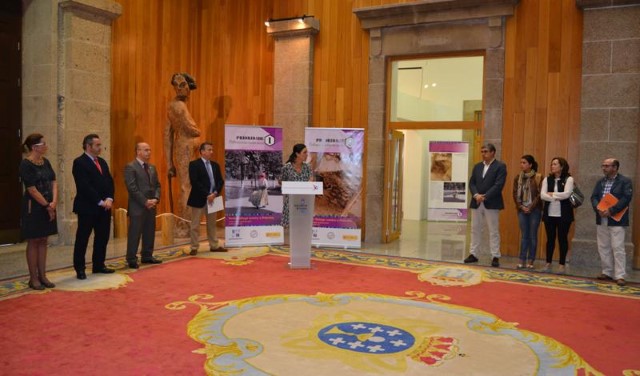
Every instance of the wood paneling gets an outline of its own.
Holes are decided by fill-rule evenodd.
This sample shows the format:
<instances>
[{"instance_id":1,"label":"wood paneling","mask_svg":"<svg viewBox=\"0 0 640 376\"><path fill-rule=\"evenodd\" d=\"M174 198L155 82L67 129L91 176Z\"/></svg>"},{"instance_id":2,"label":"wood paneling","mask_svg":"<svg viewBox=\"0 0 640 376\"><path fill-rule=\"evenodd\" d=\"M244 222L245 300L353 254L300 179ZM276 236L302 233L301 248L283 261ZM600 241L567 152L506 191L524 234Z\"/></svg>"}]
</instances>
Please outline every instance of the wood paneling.
<instances>
[{"instance_id":1,"label":"wood paneling","mask_svg":"<svg viewBox=\"0 0 640 376\"><path fill-rule=\"evenodd\" d=\"M507 163L509 174L505 195L506 208L501 218L502 250L504 254L517 256L519 252L519 232L516 211L511 195L513 179L519 171L520 157L525 154L534 154L544 176L549 173L548 165L553 157L560 156L568 159L573 175L579 180L575 173L578 169L578 150L576 146L579 136L581 78L582 12L575 7L575 0L522 0L517 7L515 15L507 20L506 31L502 158ZM544 231L540 230L538 257L544 257Z\"/></svg>"},{"instance_id":2,"label":"wood paneling","mask_svg":"<svg viewBox=\"0 0 640 376\"><path fill-rule=\"evenodd\" d=\"M169 81L173 72L188 72L196 78L199 88L192 93L189 105L194 118L203 130L203 138L214 141L217 160L223 160L223 127L224 123L271 125L273 120L273 39L267 35L263 22L270 18L312 15L320 21L320 33L316 36L313 67L314 85L312 126L367 127L368 99L368 32L362 30L353 9L381 5L411 2L398 0L236 0L116 0L123 5L123 15L115 21L113 30L112 163L117 186L116 207L126 207L126 194L121 171L125 163L133 158L134 143L143 139L153 147L153 161L159 168L164 186L160 211L167 211L166 166L162 144L162 131L166 118L166 106L174 94ZM521 154L534 154L545 174L552 156L565 156L577 172L577 147L579 121L582 15L572 0L520 0L515 15L506 21L502 158L509 166L509 179L505 190L507 207L502 215L503 253L517 255L519 232L514 208L510 195L512 180L518 170Z\"/></svg>"}]
</instances>

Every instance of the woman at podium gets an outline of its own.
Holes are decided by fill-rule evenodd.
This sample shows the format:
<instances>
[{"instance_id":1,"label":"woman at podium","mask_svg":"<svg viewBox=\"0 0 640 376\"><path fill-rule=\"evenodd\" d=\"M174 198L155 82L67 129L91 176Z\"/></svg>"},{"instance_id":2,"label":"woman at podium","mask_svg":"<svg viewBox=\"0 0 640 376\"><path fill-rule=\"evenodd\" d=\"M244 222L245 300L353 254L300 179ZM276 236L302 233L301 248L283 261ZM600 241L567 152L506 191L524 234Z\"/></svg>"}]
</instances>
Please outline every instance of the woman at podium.
<instances>
[{"instance_id":1,"label":"woman at podium","mask_svg":"<svg viewBox=\"0 0 640 376\"><path fill-rule=\"evenodd\" d=\"M292 152L283 168L282 173L281 181L300 181L298 182L312 181L312 171L311 166L307 163L308 153L306 146L303 144L295 144ZM286 194L283 199L282 225L285 229L289 227L289 198Z\"/></svg>"}]
</instances>

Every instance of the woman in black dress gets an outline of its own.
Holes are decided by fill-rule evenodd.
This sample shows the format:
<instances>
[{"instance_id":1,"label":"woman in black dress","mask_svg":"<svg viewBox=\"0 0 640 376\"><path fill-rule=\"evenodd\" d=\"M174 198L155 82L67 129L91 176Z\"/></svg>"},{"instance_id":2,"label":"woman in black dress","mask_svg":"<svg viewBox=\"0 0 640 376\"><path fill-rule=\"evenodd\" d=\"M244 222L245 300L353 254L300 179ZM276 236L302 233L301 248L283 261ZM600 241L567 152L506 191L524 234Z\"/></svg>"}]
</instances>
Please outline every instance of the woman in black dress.
<instances>
[{"instance_id":1,"label":"woman in black dress","mask_svg":"<svg viewBox=\"0 0 640 376\"><path fill-rule=\"evenodd\" d=\"M21 179L24 184L25 192L22 200L21 223L21 230L23 238L27 240L27 262L30 276L29 287L36 290L42 290L46 287L51 288L56 286L46 278L47 237L57 233L56 208L58 195L56 177L51 165L44 155L47 151L47 146L43 135L35 133L28 136L23 145L27 155L21 162L19 169Z\"/></svg>"}]
</instances>

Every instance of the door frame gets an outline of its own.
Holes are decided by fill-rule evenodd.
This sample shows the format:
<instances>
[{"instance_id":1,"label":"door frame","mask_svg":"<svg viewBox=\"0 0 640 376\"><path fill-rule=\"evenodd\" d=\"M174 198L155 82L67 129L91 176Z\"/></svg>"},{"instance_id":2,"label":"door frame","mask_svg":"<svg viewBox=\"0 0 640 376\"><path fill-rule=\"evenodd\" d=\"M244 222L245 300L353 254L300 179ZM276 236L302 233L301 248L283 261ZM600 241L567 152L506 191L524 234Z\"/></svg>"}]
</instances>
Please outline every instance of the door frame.
<instances>
[{"instance_id":1,"label":"door frame","mask_svg":"<svg viewBox=\"0 0 640 376\"><path fill-rule=\"evenodd\" d=\"M393 139L392 135L393 131L406 130L466 129L475 130L474 144L471 150L479 150L484 138L484 117L486 93L486 55L484 50L446 53L402 56L387 56L386 61L386 87L385 100L386 106L384 146L384 174L382 236L381 243L388 243L397 239L401 236L401 230L396 234L391 231L391 224L389 220L391 216L393 200L391 199L393 166L390 166L391 160L391 152ZM481 55L484 59L483 64L483 81L482 114L473 121L428 121L406 122L391 121L391 76L392 62L398 60L422 59L456 57L468 57ZM472 155L473 161L479 160L478 156ZM401 180L398 186L404 185ZM402 172L398 175L402 180Z\"/></svg>"}]
</instances>

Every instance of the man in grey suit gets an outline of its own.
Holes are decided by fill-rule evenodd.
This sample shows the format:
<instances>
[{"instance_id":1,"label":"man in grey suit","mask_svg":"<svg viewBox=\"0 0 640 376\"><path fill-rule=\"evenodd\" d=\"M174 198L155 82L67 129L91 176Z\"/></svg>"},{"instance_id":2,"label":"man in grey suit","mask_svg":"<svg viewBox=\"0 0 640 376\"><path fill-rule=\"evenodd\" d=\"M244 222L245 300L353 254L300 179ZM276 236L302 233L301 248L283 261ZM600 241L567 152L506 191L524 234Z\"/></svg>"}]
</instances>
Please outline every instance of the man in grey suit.
<instances>
[{"instance_id":1,"label":"man in grey suit","mask_svg":"<svg viewBox=\"0 0 640 376\"><path fill-rule=\"evenodd\" d=\"M477 263L482 234L483 222L486 222L489 232L490 250L493 257L491 265L499 268L500 248L499 217L499 210L505 209L502 194L502 190L506 181L507 171L506 165L495 158L496 149L493 144L487 143L481 147L482 161L474 166L470 180L469 187L472 195L471 206L472 224L470 254L463 262L468 263Z\"/></svg>"},{"instance_id":2,"label":"man in grey suit","mask_svg":"<svg viewBox=\"0 0 640 376\"><path fill-rule=\"evenodd\" d=\"M147 143L141 142L136 144L136 159L126 165L124 171L125 182L128 192L128 214L130 221L128 230L127 249L126 259L129 267L135 269L139 268L137 257L137 250L142 237L141 262L151 264L161 263L162 261L153 257L155 234L155 224L156 208L160 198L160 185L156 168L149 163L151 152L151 147Z\"/></svg>"}]
</instances>

